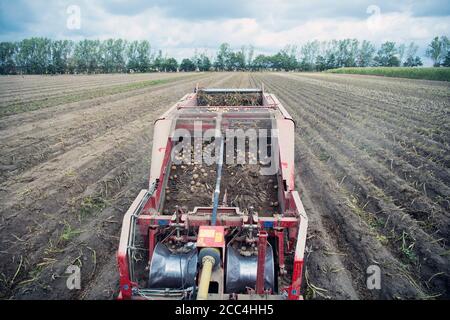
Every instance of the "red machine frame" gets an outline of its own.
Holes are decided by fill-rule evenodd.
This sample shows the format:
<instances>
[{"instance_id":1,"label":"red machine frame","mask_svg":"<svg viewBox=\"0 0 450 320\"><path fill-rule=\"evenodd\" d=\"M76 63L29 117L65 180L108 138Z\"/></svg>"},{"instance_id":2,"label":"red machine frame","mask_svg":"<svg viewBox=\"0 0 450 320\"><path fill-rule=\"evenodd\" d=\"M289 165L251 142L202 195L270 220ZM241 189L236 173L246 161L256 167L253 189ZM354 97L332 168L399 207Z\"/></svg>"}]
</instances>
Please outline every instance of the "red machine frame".
<instances>
[{"instance_id":1,"label":"red machine frame","mask_svg":"<svg viewBox=\"0 0 450 320\"><path fill-rule=\"evenodd\" d=\"M212 207L196 207L193 214L182 214L180 221L175 221L172 215L163 215L158 209L163 198L165 177L168 171L173 143L171 137L175 115L187 108L200 108L196 104L196 92L187 95L171 108L160 118L155 123L155 133L149 184L149 188L141 191L124 216L117 256L120 278L120 288L119 299L127 299L140 298L135 294L138 284L132 281L130 266L130 241L134 228L139 228L140 233L148 236L148 257L150 261L156 244L156 237L161 227L181 224L185 227L206 226L211 224ZM280 168L279 178L284 190L280 190L284 212L280 215L268 217L259 217L256 222L264 234L277 238L278 266L281 273L286 271L285 258L287 252L293 253L292 278L289 285L279 289L278 298L286 298L290 300L297 300L302 298L301 289L305 247L308 219L299 195L295 190L294 137L295 123L275 96L262 91L264 105L252 108L276 109L280 144L279 148ZM236 214L239 209L234 207L220 207L217 216L217 226L223 226L226 234L229 227L246 225L248 216ZM287 243L285 238L287 233Z\"/></svg>"}]
</instances>

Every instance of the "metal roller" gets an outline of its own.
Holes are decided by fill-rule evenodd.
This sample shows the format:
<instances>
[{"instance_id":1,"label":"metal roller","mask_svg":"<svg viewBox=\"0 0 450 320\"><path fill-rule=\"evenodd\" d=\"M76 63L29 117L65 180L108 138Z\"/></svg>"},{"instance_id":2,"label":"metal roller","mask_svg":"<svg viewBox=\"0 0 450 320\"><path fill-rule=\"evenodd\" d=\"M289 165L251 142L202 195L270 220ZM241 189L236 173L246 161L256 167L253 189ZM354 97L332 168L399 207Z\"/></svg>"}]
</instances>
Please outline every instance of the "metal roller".
<instances>
[{"instance_id":1,"label":"metal roller","mask_svg":"<svg viewBox=\"0 0 450 320\"><path fill-rule=\"evenodd\" d=\"M163 243L158 243L155 247L151 261L149 275L148 287L154 289L168 288L171 289L180 289L194 286L197 269L198 256L196 248L192 248L192 250L187 253L181 253L173 254Z\"/></svg>"},{"instance_id":2,"label":"metal roller","mask_svg":"<svg viewBox=\"0 0 450 320\"><path fill-rule=\"evenodd\" d=\"M246 288L249 287L254 289L256 285L257 269L257 256L255 255L249 257L241 255L237 250L230 246L227 247L226 270L226 293L246 293ZM275 282L274 262L273 251L271 245L267 243L266 255L265 259L264 286L265 289L270 289L274 290Z\"/></svg>"}]
</instances>

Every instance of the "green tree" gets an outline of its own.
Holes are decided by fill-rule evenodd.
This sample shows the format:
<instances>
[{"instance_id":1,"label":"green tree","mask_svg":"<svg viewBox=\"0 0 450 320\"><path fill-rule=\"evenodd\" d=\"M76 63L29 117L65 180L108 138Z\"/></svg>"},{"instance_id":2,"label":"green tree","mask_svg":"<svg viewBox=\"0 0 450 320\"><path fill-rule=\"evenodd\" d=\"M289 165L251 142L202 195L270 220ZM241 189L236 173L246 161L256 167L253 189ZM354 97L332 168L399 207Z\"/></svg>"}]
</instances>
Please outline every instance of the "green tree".
<instances>
[{"instance_id":1,"label":"green tree","mask_svg":"<svg viewBox=\"0 0 450 320\"><path fill-rule=\"evenodd\" d=\"M406 51L406 47L404 43L403 43L399 45L397 49L397 56L400 62L400 64L401 66L404 62L405 55Z\"/></svg>"},{"instance_id":2,"label":"green tree","mask_svg":"<svg viewBox=\"0 0 450 320\"><path fill-rule=\"evenodd\" d=\"M153 67L156 71L163 71L164 67L164 59L162 55L162 51L160 50L159 50L157 55L155 59L154 58Z\"/></svg>"},{"instance_id":3,"label":"green tree","mask_svg":"<svg viewBox=\"0 0 450 320\"><path fill-rule=\"evenodd\" d=\"M24 73L33 74L41 74L48 73L51 59L51 40L46 38L31 38L22 40L19 44L17 59L18 68Z\"/></svg>"},{"instance_id":4,"label":"green tree","mask_svg":"<svg viewBox=\"0 0 450 320\"><path fill-rule=\"evenodd\" d=\"M75 71L81 73L92 73L103 72L105 73L112 72L112 68L111 63L109 59L105 54L105 47L106 43L102 43L98 40L89 40L85 39L77 43L75 47L74 54L74 61L76 66Z\"/></svg>"},{"instance_id":5,"label":"green tree","mask_svg":"<svg viewBox=\"0 0 450 320\"><path fill-rule=\"evenodd\" d=\"M315 69L315 61L318 54L320 48L320 44L319 41L315 40L316 41L308 42L304 45L302 47L300 51L301 57L299 66L301 70L307 71L311 71Z\"/></svg>"},{"instance_id":6,"label":"green tree","mask_svg":"<svg viewBox=\"0 0 450 320\"><path fill-rule=\"evenodd\" d=\"M445 36L441 36L440 38L436 36L430 43L426 52L427 57L431 58L433 62L433 66L435 67L439 67L441 65L447 54L448 49L449 45L449 39Z\"/></svg>"},{"instance_id":7,"label":"green tree","mask_svg":"<svg viewBox=\"0 0 450 320\"><path fill-rule=\"evenodd\" d=\"M422 66L423 64L420 57L416 56L417 57L408 57L403 64L404 67L413 67Z\"/></svg>"},{"instance_id":8,"label":"green tree","mask_svg":"<svg viewBox=\"0 0 450 320\"><path fill-rule=\"evenodd\" d=\"M102 54L102 65L104 72L108 73L123 72L126 70L125 55L125 50L127 46L126 40L118 39L116 40L112 39L108 39L102 43L100 50Z\"/></svg>"},{"instance_id":9,"label":"green tree","mask_svg":"<svg viewBox=\"0 0 450 320\"><path fill-rule=\"evenodd\" d=\"M69 60L72 54L74 43L68 40L58 40L52 42L51 47L51 61L50 72L52 73L63 74L69 72Z\"/></svg>"},{"instance_id":10,"label":"green tree","mask_svg":"<svg viewBox=\"0 0 450 320\"><path fill-rule=\"evenodd\" d=\"M337 58L337 65L340 67L352 67L356 66L356 61L358 50L358 40L354 39L344 39L338 41L338 50L336 58Z\"/></svg>"},{"instance_id":11,"label":"green tree","mask_svg":"<svg viewBox=\"0 0 450 320\"><path fill-rule=\"evenodd\" d=\"M279 52L282 59L281 69L289 71L290 70L295 70L298 66L298 62L296 58L297 51L297 47L293 45L287 45L286 47Z\"/></svg>"},{"instance_id":12,"label":"green tree","mask_svg":"<svg viewBox=\"0 0 450 320\"><path fill-rule=\"evenodd\" d=\"M232 52L231 50L227 56L227 57L225 65L225 69L229 71L242 70L244 70L246 66L245 61L245 51L241 50L237 52Z\"/></svg>"},{"instance_id":13,"label":"green tree","mask_svg":"<svg viewBox=\"0 0 450 320\"><path fill-rule=\"evenodd\" d=\"M361 44L360 48L357 55L356 63L358 67L366 67L371 66L373 62L373 58L376 50L374 46L370 41L364 40Z\"/></svg>"},{"instance_id":14,"label":"green tree","mask_svg":"<svg viewBox=\"0 0 450 320\"><path fill-rule=\"evenodd\" d=\"M146 72L150 71L151 65L151 48L150 43L146 40L144 40L139 42L137 49L137 53L138 67L140 72Z\"/></svg>"},{"instance_id":15,"label":"green tree","mask_svg":"<svg viewBox=\"0 0 450 320\"><path fill-rule=\"evenodd\" d=\"M236 57L235 66L236 70L245 70L247 65L247 54L246 52L247 50L245 46L242 46L240 50L236 53Z\"/></svg>"},{"instance_id":16,"label":"green tree","mask_svg":"<svg viewBox=\"0 0 450 320\"><path fill-rule=\"evenodd\" d=\"M415 42L411 42L405 50L405 54L406 58L404 64L403 62L403 66L407 67L411 67L422 66L423 64L419 56L416 55L416 54L418 50L418 46L413 43Z\"/></svg>"},{"instance_id":17,"label":"green tree","mask_svg":"<svg viewBox=\"0 0 450 320\"><path fill-rule=\"evenodd\" d=\"M325 63L326 69L332 69L337 68L337 60L338 42L335 40L333 40L329 42L325 42L322 46L323 56L325 60Z\"/></svg>"},{"instance_id":18,"label":"green tree","mask_svg":"<svg viewBox=\"0 0 450 320\"><path fill-rule=\"evenodd\" d=\"M325 57L321 55L319 55L316 59L316 70L318 71L322 71L327 69L327 62Z\"/></svg>"},{"instance_id":19,"label":"green tree","mask_svg":"<svg viewBox=\"0 0 450 320\"><path fill-rule=\"evenodd\" d=\"M397 55L398 53L395 42L389 42L389 41L382 44L380 49L378 50L377 55L374 59L375 62L377 66L392 67L396 67L400 66L400 61Z\"/></svg>"},{"instance_id":20,"label":"green tree","mask_svg":"<svg viewBox=\"0 0 450 320\"><path fill-rule=\"evenodd\" d=\"M196 66L192 60L187 58L184 58L181 63L180 66L180 71L184 71L188 72L191 71L195 71L196 67Z\"/></svg>"},{"instance_id":21,"label":"green tree","mask_svg":"<svg viewBox=\"0 0 450 320\"><path fill-rule=\"evenodd\" d=\"M163 69L167 72L176 72L178 68L178 62L173 58L167 58L169 59L165 59L163 63Z\"/></svg>"},{"instance_id":22,"label":"green tree","mask_svg":"<svg viewBox=\"0 0 450 320\"><path fill-rule=\"evenodd\" d=\"M259 71L268 69L272 67L272 63L270 58L262 54L260 54L254 58L251 65L251 69L255 71Z\"/></svg>"},{"instance_id":23,"label":"green tree","mask_svg":"<svg viewBox=\"0 0 450 320\"><path fill-rule=\"evenodd\" d=\"M226 64L229 63L230 59L231 52L230 45L227 43L222 43L219 48L215 61L214 65L215 69L221 71L225 70L230 66Z\"/></svg>"},{"instance_id":24,"label":"green tree","mask_svg":"<svg viewBox=\"0 0 450 320\"><path fill-rule=\"evenodd\" d=\"M270 59L272 63L272 67L277 70L287 70L285 71L294 70L297 66L297 60L295 56L296 48L293 46L288 45L283 49L274 55L270 57Z\"/></svg>"},{"instance_id":25,"label":"green tree","mask_svg":"<svg viewBox=\"0 0 450 320\"><path fill-rule=\"evenodd\" d=\"M197 62L197 66L200 72L201 71L208 71L211 69L212 65L210 58L204 53L202 53L199 57Z\"/></svg>"},{"instance_id":26,"label":"green tree","mask_svg":"<svg viewBox=\"0 0 450 320\"><path fill-rule=\"evenodd\" d=\"M133 41L128 44L128 46L126 51L127 53L127 70L137 72L135 71L140 71L139 54L138 49L139 45L139 41Z\"/></svg>"},{"instance_id":27,"label":"green tree","mask_svg":"<svg viewBox=\"0 0 450 320\"><path fill-rule=\"evenodd\" d=\"M447 52L447 53L444 59L444 62L441 64L445 67L450 67L450 50L448 51Z\"/></svg>"},{"instance_id":28,"label":"green tree","mask_svg":"<svg viewBox=\"0 0 450 320\"><path fill-rule=\"evenodd\" d=\"M0 74L11 74L16 73L16 63L15 58L17 50L17 44L12 42L1 42L0 45Z\"/></svg>"}]
</instances>

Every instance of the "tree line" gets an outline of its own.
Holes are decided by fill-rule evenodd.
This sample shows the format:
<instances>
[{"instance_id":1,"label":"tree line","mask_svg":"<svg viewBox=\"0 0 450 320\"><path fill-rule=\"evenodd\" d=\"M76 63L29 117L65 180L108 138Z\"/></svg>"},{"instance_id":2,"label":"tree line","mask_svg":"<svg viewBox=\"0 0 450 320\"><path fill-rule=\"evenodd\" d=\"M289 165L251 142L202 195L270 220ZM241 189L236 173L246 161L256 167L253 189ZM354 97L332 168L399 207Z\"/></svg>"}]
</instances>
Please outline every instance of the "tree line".
<instances>
[{"instance_id":1,"label":"tree line","mask_svg":"<svg viewBox=\"0 0 450 320\"><path fill-rule=\"evenodd\" d=\"M254 46L248 45L234 51L228 43L221 44L214 58L209 56L206 52L182 59L180 65L175 58L164 55L161 50L153 51L148 41L128 41L121 39L70 41L72 40L54 40L36 37L16 42L0 42L0 74L51 74L144 72L207 71L213 70L222 71L253 70L318 71L343 67L361 67L380 66L393 67L402 66L413 67L423 65L422 60L417 54L419 47L413 42L406 44L399 44L389 41L384 43L378 48L368 40L349 39L325 41L311 41L298 48L293 45L289 45L273 55L255 54ZM427 48L426 55L431 58L435 67L450 66L450 41L445 35L433 39Z\"/></svg>"},{"instance_id":2,"label":"tree line","mask_svg":"<svg viewBox=\"0 0 450 320\"><path fill-rule=\"evenodd\" d=\"M45 38L31 38L16 42L0 42L0 74L54 74L77 73L112 73L135 72L168 71L177 71L178 63L175 59L163 56L162 51L152 52L150 44L147 40L129 42L122 39L94 40L84 40L77 42L69 40L52 40Z\"/></svg>"}]
</instances>

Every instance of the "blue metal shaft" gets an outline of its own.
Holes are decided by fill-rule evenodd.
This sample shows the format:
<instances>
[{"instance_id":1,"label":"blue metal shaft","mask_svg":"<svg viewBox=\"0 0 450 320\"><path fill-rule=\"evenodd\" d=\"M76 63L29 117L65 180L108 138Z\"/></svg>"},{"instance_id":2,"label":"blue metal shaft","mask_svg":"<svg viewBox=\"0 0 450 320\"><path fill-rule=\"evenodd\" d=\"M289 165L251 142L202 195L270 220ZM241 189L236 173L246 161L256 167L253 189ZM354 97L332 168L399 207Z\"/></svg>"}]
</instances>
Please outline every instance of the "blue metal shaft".
<instances>
[{"instance_id":1,"label":"blue metal shaft","mask_svg":"<svg viewBox=\"0 0 450 320\"><path fill-rule=\"evenodd\" d=\"M220 147L218 163L217 168L217 176L215 189L214 193L213 210L211 220L211 225L216 225L217 216L218 204L219 204L220 188L222 173L223 162L224 146L224 141L223 137L220 137Z\"/></svg>"}]
</instances>

